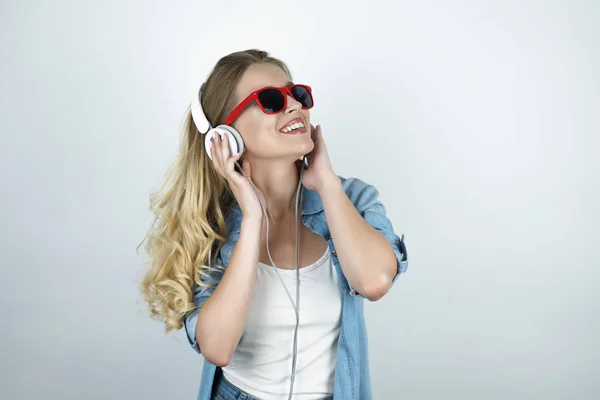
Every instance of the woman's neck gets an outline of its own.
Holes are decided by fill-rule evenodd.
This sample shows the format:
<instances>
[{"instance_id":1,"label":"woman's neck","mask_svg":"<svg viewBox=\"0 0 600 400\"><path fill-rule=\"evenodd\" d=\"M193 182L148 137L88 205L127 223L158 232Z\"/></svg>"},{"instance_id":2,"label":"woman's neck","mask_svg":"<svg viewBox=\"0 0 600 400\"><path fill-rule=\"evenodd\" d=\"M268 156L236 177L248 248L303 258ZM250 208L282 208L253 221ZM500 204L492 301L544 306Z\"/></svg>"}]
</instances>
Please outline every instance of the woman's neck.
<instances>
[{"instance_id":1,"label":"woman's neck","mask_svg":"<svg viewBox=\"0 0 600 400\"><path fill-rule=\"evenodd\" d=\"M266 200L267 214L270 220L277 222L288 219L294 215L296 196L300 177L298 164L289 160L274 160L249 160L251 165L251 178L254 183L262 192Z\"/></svg>"}]
</instances>

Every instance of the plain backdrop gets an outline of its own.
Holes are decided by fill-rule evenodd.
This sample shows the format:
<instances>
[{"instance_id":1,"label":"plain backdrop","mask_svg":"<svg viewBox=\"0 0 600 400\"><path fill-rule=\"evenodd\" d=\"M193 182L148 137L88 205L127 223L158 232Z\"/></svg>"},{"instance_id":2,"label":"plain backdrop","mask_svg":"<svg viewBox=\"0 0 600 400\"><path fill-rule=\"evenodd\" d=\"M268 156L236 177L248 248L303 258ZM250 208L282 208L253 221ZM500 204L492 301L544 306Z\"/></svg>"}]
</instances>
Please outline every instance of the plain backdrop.
<instances>
[{"instance_id":1,"label":"plain backdrop","mask_svg":"<svg viewBox=\"0 0 600 400\"><path fill-rule=\"evenodd\" d=\"M594 1L382 1L355 2L193 1L9 1L0 4L1 259L0 390L1 399L196 399L203 359L189 347L181 330L165 337L161 323L151 320L137 289L147 261L136 249L151 221L149 194L158 187L177 150L183 114L193 93L220 57L237 50L260 47L287 62L296 81L313 85L315 98L312 122L321 126L337 174L358 177L376 186L398 234L404 233L409 256L408 271L381 301L365 304L374 399L599 399L600 276L597 244L600 239L600 76L600 5Z\"/></svg>"}]
</instances>

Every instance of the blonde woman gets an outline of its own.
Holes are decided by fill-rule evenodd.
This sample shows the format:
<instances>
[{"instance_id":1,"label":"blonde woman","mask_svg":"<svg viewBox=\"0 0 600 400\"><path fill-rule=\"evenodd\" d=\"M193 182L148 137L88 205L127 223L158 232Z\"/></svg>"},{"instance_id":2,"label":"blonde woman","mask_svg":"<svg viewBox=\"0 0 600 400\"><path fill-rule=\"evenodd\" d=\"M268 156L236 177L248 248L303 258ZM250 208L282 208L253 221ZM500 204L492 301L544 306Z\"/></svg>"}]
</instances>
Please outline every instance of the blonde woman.
<instances>
[{"instance_id":1,"label":"blonde woman","mask_svg":"<svg viewBox=\"0 0 600 400\"><path fill-rule=\"evenodd\" d=\"M363 400L371 398L367 337L363 311L364 298L374 302L386 294L399 274L406 271L408 261L403 239L395 233L375 188L359 179L335 175L320 128L310 125L310 110L314 103L311 86L294 83L286 64L263 51L247 49L221 58L201 88L200 106L212 128L225 123L240 133L244 151L232 155L232 136L213 135L208 142L188 109L180 151L160 190L151 196L151 208L157 216L145 239L152 266L143 280L142 290L153 316L164 322L166 332L184 327L191 346L205 358L198 400L223 399L324 399ZM307 155L308 169L298 160ZM297 285L296 302L289 293Z\"/></svg>"}]
</instances>

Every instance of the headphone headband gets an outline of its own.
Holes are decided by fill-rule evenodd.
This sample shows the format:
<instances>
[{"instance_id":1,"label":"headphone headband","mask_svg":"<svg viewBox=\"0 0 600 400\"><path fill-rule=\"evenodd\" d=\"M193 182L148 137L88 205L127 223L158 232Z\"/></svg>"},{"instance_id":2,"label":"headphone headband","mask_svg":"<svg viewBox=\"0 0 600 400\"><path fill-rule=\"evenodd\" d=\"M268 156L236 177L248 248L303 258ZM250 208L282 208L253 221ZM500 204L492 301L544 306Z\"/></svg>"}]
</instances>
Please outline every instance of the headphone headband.
<instances>
[{"instance_id":1,"label":"headphone headband","mask_svg":"<svg viewBox=\"0 0 600 400\"><path fill-rule=\"evenodd\" d=\"M204 142L205 149L208 157L212 159L211 154L211 148L213 139L216 133L222 137L226 134L229 138L229 142L231 154L236 154L244 151L244 147L243 138L232 126L220 125L214 128L203 111L201 103L203 84L192 99L191 108L192 119L196 127L200 134L205 135Z\"/></svg>"},{"instance_id":2,"label":"headphone headband","mask_svg":"<svg viewBox=\"0 0 600 400\"><path fill-rule=\"evenodd\" d=\"M191 105L192 118L198 130L202 134L206 134L209 130L213 128L203 111L201 104L202 86L200 88L193 98Z\"/></svg>"}]
</instances>

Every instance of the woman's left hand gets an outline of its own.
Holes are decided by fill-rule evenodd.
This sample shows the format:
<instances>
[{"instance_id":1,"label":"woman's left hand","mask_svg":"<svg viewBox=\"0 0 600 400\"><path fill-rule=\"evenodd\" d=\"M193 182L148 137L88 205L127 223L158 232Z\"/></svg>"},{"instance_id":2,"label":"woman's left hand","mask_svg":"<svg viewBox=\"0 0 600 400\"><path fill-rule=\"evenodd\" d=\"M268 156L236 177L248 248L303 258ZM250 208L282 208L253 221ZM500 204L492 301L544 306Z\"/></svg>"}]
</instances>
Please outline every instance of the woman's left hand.
<instances>
[{"instance_id":1,"label":"woman's left hand","mask_svg":"<svg viewBox=\"0 0 600 400\"><path fill-rule=\"evenodd\" d=\"M311 137L315 143L314 148L307 156L309 168L304 171L302 183L308 189L321 193L322 189L326 186L328 181L332 179L340 181L339 179L333 170L331 166L330 160L325 143L322 136L320 124L315 128L311 123Z\"/></svg>"}]
</instances>

